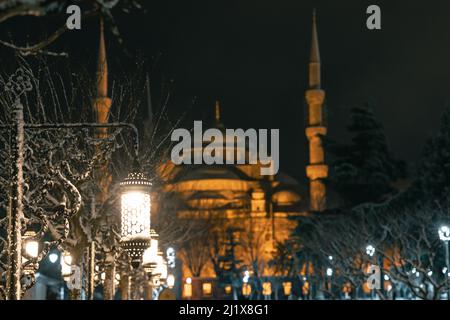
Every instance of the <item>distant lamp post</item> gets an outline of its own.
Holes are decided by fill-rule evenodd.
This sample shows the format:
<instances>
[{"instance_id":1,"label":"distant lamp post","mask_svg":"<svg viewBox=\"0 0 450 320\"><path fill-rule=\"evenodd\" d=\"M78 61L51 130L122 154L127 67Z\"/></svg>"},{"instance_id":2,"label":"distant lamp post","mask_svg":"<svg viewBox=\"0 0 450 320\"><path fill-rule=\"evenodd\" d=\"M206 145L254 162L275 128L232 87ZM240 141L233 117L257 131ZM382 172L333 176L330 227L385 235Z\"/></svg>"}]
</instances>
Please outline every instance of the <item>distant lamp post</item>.
<instances>
[{"instance_id":1,"label":"distant lamp post","mask_svg":"<svg viewBox=\"0 0 450 320\"><path fill-rule=\"evenodd\" d=\"M244 283L248 283L249 282L250 274L250 273L247 269L244 273L243 281Z\"/></svg>"},{"instance_id":2,"label":"distant lamp post","mask_svg":"<svg viewBox=\"0 0 450 320\"><path fill-rule=\"evenodd\" d=\"M49 256L49 260L52 264L55 263L57 262L55 261L57 261L59 257L58 254L54 253L50 253Z\"/></svg>"},{"instance_id":3,"label":"distant lamp post","mask_svg":"<svg viewBox=\"0 0 450 320\"><path fill-rule=\"evenodd\" d=\"M162 285L165 281L167 278L168 272L167 268L167 264L164 259L163 257L163 253L162 252L158 252L156 259L156 266L152 274L152 276L153 286L158 287Z\"/></svg>"},{"instance_id":4,"label":"distant lamp post","mask_svg":"<svg viewBox=\"0 0 450 320\"><path fill-rule=\"evenodd\" d=\"M167 280L168 274L168 270L167 263L164 259L162 253L158 257L158 264L156 270L159 275L161 281L164 282Z\"/></svg>"},{"instance_id":5,"label":"distant lamp post","mask_svg":"<svg viewBox=\"0 0 450 320\"><path fill-rule=\"evenodd\" d=\"M133 171L129 173L126 179L120 183L121 189L121 246L127 252L130 257L133 268L139 267L144 252L149 246L151 241L150 226L151 203L150 196L150 188L151 184L145 174L140 171L139 164L135 161Z\"/></svg>"},{"instance_id":6,"label":"distant lamp post","mask_svg":"<svg viewBox=\"0 0 450 320\"><path fill-rule=\"evenodd\" d=\"M159 243L158 238L158 234L152 229L151 228L150 235L150 245L143 253L142 261L142 265L146 273L151 276L154 272L157 266L158 261Z\"/></svg>"},{"instance_id":7,"label":"distant lamp post","mask_svg":"<svg viewBox=\"0 0 450 320\"><path fill-rule=\"evenodd\" d=\"M375 254L375 250L376 251L374 246L370 245L367 245L366 248L366 254L371 257Z\"/></svg>"},{"instance_id":8,"label":"distant lamp post","mask_svg":"<svg viewBox=\"0 0 450 320\"><path fill-rule=\"evenodd\" d=\"M444 225L439 228L438 233L440 240L444 242L445 252L445 254L446 270L450 270L450 257L449 252L450 232L450 227L446 225ZM450 300L450 277L448 274L447 279L446 279L448 283L447 300Z\"/></svg>"},{"instance_id":9,"label":"distant lamp post","mask_svg":"<svg viewBox=\"0 0 450 320\"><path fill-rule=\"evenodd\" d=\"M380 290L382 294L384 291L384 282L383 267L384 267L383 263L383 259L381 254L378 254L378 259L372 259L374 260L378 260L374 263L377 263L380 269L380 286L379 290ZM366 246L366 254L371 258L373 258L376 252L376 250L374 246L370 244ZM374 297L375 291L373 290L375 289L371 289L372 293L372 300Z\"/></svg>"},{"instance_id":10,"label":"distant lamp post","mask_svg":"<svg viewBox=\"0 0 450 320\"><path fill-rule=\"evenodd\" d=\"M326 270L326 273L327 277L325 281L325 286L326 284L327 289L329 292L330 296L332 296L332 285L331 278L333 274L333 269L330 267L329 266Z\"/></svg>"},{"instance_id":11,"label":"distant lamp post","mask_svg":"<svg viewBox=\"0 0 450 320\"><path fill-rule=\"evenodd\" d=\"M72 258L71 254L67 251L65 251L62 253L62 257L60 261L61 263L61 274L65 281L68 282L72 273Z\"/></svg>"},{"instance_id":12,"label":"distant lamp post","mask_svg":"<svg viewBox=\"0 0 450 320\"><path fill-rule=\"evenodd\" d=\"M440 227L438 232L440 240L445 241L450 241L450 227L445 225L444 225Z\"/></svg>"},{"instance_id":13,"label":"distant lamp post","mask_svg":"<svg viewBox=\"0 0 450 320\"><path fill-rule=\"evenodd\" d=\"M331 268L327 268L326 273L328 277L331 277L333 274L333 269Z\"/></svg>"}]
</instances>

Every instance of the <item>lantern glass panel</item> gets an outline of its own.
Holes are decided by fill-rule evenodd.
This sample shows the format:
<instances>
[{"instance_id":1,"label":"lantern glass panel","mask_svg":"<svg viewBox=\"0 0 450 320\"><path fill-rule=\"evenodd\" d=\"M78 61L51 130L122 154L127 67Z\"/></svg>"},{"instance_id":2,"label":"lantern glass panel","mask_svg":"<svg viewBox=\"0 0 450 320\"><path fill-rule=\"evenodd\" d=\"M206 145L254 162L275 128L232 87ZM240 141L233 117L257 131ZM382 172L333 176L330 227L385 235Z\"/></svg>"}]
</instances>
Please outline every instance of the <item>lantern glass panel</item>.
<instances>
[{"instance_id":1,"label":"lantern glass panel","mask_svg":"<svg viewBox=\"0 0 450 320\"><path fill-rule=\"evenodd\" d=\"M143 238L148 238L150 234L150 214L151 206L149 194L141 191L133 191L131 192L125 192L121 197L121 215L122 219L121 232L122 240L131 240Z\"/></svg>"},{"instance_id":2,"label":"lantern glass panel","mask_svg":"<svg viewBox=\"0 0 450 320\"><path fill-rule=\"evenodd\" d=\"M37 258L39 253L39 244L37 241L33 240L28 240L30 241L26 241L25 248L27 255L33 258Z\"/></svg>"}]
</instances>

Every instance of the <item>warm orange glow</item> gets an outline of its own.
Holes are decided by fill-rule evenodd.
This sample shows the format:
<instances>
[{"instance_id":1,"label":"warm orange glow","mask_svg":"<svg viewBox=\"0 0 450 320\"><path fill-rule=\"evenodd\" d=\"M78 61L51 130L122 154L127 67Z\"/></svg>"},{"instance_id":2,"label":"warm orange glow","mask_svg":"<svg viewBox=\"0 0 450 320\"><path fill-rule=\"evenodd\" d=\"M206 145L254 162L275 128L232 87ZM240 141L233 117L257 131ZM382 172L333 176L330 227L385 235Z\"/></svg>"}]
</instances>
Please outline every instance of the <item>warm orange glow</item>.
<instances>
[{"instance_id":1,"label":"warm orange glow","mask_svg":"<svg viewBox=\"0 0 450 320\"><path fill-rule=\"evenodd\" d=\"M271 295L272 293L272 287L270 282L264 282L263 285L263 295Z\"/></svg>"},{"instance_id":2,"label":"warm orange glow","mask_svg":"<svg viewBox=\"0 0 450 320\"><path fill-rule=\"evenodd\" d=\"M303 295L308 295L309 293L310 287L309 282L304 282L304 283L302 287L302 291Z\"/></svg>"},{"instance_id":3,"label":"warm orange glow","mask_svg":"<svg viewBox=\"0 0 450 320\"><path fill-rule=\"evenodd\" d=\"M185 283L183 287L183 296L186 298L191 298L192 296L192 284L190 283Z\"/></svg>"},{"instance_id":4,"label":"warm orange glow","mask_svg":"<svg viewBox=\"0 0 450 320\"><path fill-rule=\"evenodd\" d=\"M231 285L227 285L226 287L225 285L225 293L229 295L230 293L231 295L232 289Z\"/></svg>"},{"instance_id":5,"label":"warm orange glow","mask_svg":"<svg viewBox=\"0 0 450 320\"><path fill-rule=\"evenodd\" d=\"M283 287L284 295L288 296L291 295L292 287L292 282L283 282Z\"/></svg>"},{"instance_id":6,"label":"warm orange glow","mask_svg":"<svg viewBox=\"0 0 450 320\"><path fill-rule=\"evenodd\" d=\"M242 294L245 296L250 296L251 294L252 288L251 290L251 285L247 284L249 283L244 283L242 289Z\"/></svg>"},{"instance_id":7,"label":"warm orange glow","mask_svg":"<svg viewBox=\"0 0 450 320\"><path fill-rule=\"evenodd\" d=\"M212 294L212 284L210 282L206 282L202 284L202 289L204 297L205 296L211 296Z\"/></svg>"}]
</instances>

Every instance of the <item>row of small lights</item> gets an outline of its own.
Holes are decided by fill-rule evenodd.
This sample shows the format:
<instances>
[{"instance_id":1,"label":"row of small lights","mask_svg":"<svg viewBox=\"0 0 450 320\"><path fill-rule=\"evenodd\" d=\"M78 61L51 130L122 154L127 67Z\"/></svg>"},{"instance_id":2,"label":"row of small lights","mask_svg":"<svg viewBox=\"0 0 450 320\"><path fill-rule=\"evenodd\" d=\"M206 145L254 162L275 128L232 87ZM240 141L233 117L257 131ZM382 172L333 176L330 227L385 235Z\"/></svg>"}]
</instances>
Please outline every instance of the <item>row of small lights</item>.
<instances>
[{"instance_id":1,"label":"row of small lights","mask_svg":"<svg viewBox=\"0 0 450 320\"><path fill-rule=\"evenodd\" d=\"M438 232L440 240L445 241L450 241L450 228L447 226L440 227ZM246 296L250 295L251 289L248 288L248 284L250 277L250 273L247 269L245 272L244 270L243 283L244 283L243 292ZM374 246L370 244L366 246L366 254L371 257L375 254L376 250ZM333 269L329 266L326 270L326 275L331 278L333 274ZM188 277L186 280L186 284L189 288L192 283L192 278ZM413 267L412 273L419 277L420 273ZM389 275L385 274L383 278L385 281L389 281L390 279ZM432 276L433 272L431 270L427 272L427 276ZM448 271L446 266L442 271L444 275ZM328 258L329 261L333 261L333 256L329 255ZM393 287L389 285L388 287L388 291ZM307 281L306 277L303 277L303 281ZM450 271L448 275L450 278Z\"/></svg>"}]
</instances>

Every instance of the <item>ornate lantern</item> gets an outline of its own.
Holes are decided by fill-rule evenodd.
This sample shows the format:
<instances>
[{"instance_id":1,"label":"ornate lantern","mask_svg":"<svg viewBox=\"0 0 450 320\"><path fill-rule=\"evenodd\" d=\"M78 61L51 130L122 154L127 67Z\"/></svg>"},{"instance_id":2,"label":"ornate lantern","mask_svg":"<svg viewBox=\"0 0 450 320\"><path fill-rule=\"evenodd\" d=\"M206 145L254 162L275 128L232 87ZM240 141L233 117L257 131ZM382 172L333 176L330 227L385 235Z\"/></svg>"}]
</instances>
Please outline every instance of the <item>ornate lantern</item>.
<instances>
[{"instance_id":1,"label":"ornate lantern","mask_svg":"<svg viewBox=\"0 0 450 320\"><path fill-rule=\"evenodd\" d=\"M137 162L135 162L134 170L130 172L124 181L120 183L121 189L121 247L127 252L131 259L131 264L136 269L140 264L143 253L150 245L150 213L151 209L150 190L151 184L144 173L140 172Z\"/></svg>"}]
</instances>

